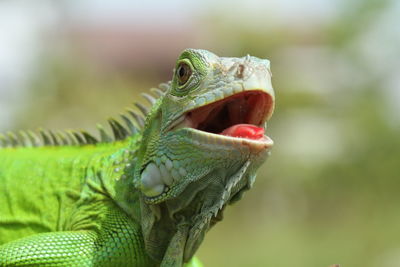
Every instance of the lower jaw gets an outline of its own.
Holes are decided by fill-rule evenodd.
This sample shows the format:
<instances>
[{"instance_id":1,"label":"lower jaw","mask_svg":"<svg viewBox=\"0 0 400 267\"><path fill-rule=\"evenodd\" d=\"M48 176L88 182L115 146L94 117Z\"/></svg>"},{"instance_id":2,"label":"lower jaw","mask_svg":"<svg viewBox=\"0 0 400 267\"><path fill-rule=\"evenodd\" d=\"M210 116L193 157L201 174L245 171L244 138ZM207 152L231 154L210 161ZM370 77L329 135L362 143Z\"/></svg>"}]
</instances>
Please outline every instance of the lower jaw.
<instances>
[{"instance_id":1,"label":"lower jaw","mask_svg":"<svg viewBox=\"0 0 400 267\"><path fill-rule=\"evenodd\" d=\"M272 139L265 135L261 138L257 139L252 139L239 137L235 137L217 134L206 132L191 128L187 128L185 129L191 132L192 138L202 143L214 145L230 146L241 147L247 147L253 152L259 152L263 150L268 150L272 147L274 143Z\"/></svg>"}]
</instances>

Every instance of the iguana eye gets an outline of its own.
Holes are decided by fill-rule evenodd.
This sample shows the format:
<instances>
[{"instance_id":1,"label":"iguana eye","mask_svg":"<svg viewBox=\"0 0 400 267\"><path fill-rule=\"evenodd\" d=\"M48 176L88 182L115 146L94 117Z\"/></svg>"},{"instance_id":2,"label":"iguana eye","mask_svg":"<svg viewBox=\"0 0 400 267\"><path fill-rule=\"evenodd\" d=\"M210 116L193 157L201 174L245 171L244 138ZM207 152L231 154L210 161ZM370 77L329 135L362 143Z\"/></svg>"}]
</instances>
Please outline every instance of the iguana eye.
<instances>
[{"instance_id":1,"label":"iguana eye","mask_svg":"<svg viewBox=\"0 0 400 267\"><path fill-rule=\"evenodd\" d=\"M190 67L187 63L183 62L181 62L178 66L177 71L176 69L176 73L178 80L178 84L181 86L185 84L189 79L192 74L192 71Z\"/></svg>"}]
</instances>

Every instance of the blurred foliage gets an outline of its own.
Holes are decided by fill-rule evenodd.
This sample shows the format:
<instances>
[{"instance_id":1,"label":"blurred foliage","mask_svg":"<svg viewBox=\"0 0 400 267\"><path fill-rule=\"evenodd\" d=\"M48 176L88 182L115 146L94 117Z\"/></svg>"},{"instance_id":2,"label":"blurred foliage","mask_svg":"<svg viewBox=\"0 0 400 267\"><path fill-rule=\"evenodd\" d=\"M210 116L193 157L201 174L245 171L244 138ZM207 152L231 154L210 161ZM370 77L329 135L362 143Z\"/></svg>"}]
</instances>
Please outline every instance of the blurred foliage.
<instances>
[{"instance_id":1,"label":"blurred foliage","mask_svg":"<svg viewBox=\"0 0 400 267\"><path fill-rule=\"evenodd\" d=\"M397 211L400 199L399 187L400 129L387 118L390 111L382 85L385 78L379 76L365 64L367 55L361 52L362 37L369 27L389 9L393 2L377 0L346 1L336 18L326 23L299 30L296 25L273 27L249 27L239 22L226 19L219 8L202 19L201 24L207 35L206 40L199 40L197 45L225 56L253 55L271 59L277 98L277 109L267 131L276 143L271 157L261 169L254 188L244 196L243 200L226 211L225 220L210 231L198 253L207 266L329 266L337 262L346 267L385 267L400 266L400 215ZM93 129L96 122L122 111L142 91L167 79L150 73L134 76L130 73L115 72L104 74L102 69L78 57L69 57L49 54L40 67L29 92L29 102L21 112L16 128L33 128L39 125L51 128L78 128Z\"/></svg>"}]
</instances>

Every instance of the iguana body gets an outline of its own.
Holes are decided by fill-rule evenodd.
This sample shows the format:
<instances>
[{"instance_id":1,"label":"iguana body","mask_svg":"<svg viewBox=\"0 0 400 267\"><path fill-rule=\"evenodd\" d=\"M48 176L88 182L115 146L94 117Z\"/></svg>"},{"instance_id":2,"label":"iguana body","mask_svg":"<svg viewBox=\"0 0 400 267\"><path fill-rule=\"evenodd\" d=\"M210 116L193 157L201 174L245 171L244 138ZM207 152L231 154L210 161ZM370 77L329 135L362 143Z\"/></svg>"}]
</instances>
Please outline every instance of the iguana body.
<instances>
[{"instance_id":1,"label":"iguana body","mask_svg":"<svg viewBox=\"0 0 400 267\"><path fill-rule=\"evenodd\" d=\"M263 134L266 120L271 116L274 104L274 96L270 81L269 61L252 57L238 58L221 58L207 51L189 49L184 51L178 59L171 83L163 85L164 90L152 90L160 96L157 101L146 95L153 104L145 119L130 111L138 125L145 124L139 130L127 116L121 117L127 124L126 128L115 120L109 120L114 134L113 139L101 128L101 142L86 133L61 133L41 132L41 142L32 132L23 132L18 135L11 133L0 137L3 146L0 151L0 266L181 266L186 262L188 266L200 266L193 256L208 229L219 220L226 205L240 198L241 194L253 184L257 169L268 155L272 141ZM142 105L137 106L146 114Z\"/></svg>"}]
</instances>

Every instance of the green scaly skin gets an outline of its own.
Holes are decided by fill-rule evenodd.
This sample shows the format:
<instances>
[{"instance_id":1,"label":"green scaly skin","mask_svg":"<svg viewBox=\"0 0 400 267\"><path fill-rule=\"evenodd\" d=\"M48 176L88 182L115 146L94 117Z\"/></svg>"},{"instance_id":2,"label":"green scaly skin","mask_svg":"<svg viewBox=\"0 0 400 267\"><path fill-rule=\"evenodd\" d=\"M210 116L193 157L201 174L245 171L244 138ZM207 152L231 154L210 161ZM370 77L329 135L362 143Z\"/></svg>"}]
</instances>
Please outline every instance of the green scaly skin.
<instances>
[{"instance_id":1,"label":"green scaly skin","mask_svg":"<svg viewBox=\"0 0 400 267\"><path fill-rule=\"evenodd\" d=\"M196 129L208 111L195 120L190 117L196 109L246 91L258 92L263 100L258 107L258 115L245 115L255 122L244 121L261 127L273 112L274 96L270 81L269 61L253 57L237 58L221 58L205 50L186 49L178 58L173 78L165 94L155 102L146 118L143 129L124 138L118 138L124 130L113 126L115 140L107 142L88 142L84 145L44 146L36 147L18 146L15 138L0 150L0 266L202 266L194 255L208 229L221 219L225 206L239 199L244 191L252 187L258 167L265 161L273 142L268 138L257 140L225 136ZM246 104L235 98L239 106L225 115L239 114Z\"/></svg>"}]
</instances>

